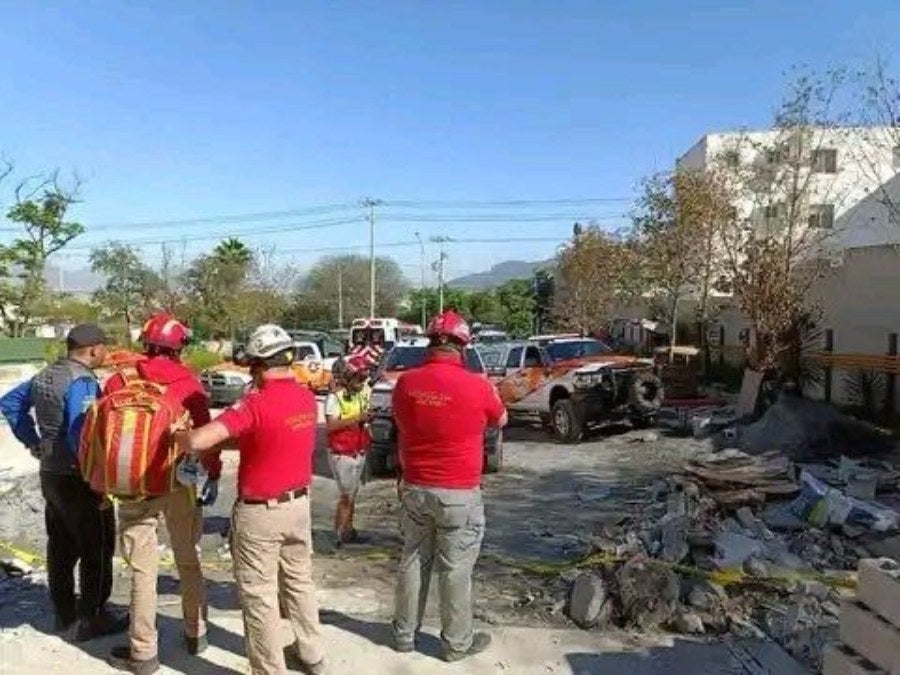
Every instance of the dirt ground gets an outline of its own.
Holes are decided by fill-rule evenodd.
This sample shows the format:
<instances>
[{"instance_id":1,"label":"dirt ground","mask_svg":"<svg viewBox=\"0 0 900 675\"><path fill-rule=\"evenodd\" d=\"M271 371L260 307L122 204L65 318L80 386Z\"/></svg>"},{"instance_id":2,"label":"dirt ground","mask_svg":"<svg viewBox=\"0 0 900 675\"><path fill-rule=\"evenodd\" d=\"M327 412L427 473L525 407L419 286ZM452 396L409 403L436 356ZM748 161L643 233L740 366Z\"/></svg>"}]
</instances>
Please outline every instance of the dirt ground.
<instances>
[{"instance_id":1,"label":"dirt ground","mask_svg":"<svg viewBox=\"0 0 900 675\"><path fill-rule=\"evenodd\" d=\"M542 568L575 560L590 550L593 537L602 536L604 524L614 524L645 503L651 485L690 456L707 448L706 442L667 437L654 431L607 430L576 446L555 445L539 428L519 426L507 429L503 472L485 478L484 486L488 525L483 552L476 570L477 619L495 634L496 646L472 661L450 667L438 661L436 602L431 601L426 626L432 637L419 655L400 657L388 648L395 565L399 544L395 483L377 479L363 488L357 507L357 526L368 540L336 551L331 533L332 510L336 495L320 439L313 490L315 569L332 673L606 673L760 673L758 651L772 645L693 641L661 635L632 635L619 631L582 631L574 628L563 612L568 586L561 580L551 584L539 574ZM217 505L207 509L202 549L210 590L212 647L204 659L190 661L178 648L177 582L169 571L160 579L161 653L168 673L245 673L240 618L223 534L234 497L236 456L228 456ZM50 634L46 592L39 573L28 580L0 582L0 660L6 673L107 672L100 659L112 642L103 641L82 650ZM35 477L19 459L16 470L20 493L0 512L0 539L32 551L44 551L40 496L34 494ZM122 568L116 579L113 600L124 604L129 584ZM0 446L0 477L11 453L25 453L8 440ZM778 668L781 673L804 672L786 660ZM774 651L762 661L783 658Z\"/></svg>"}]
</instances>

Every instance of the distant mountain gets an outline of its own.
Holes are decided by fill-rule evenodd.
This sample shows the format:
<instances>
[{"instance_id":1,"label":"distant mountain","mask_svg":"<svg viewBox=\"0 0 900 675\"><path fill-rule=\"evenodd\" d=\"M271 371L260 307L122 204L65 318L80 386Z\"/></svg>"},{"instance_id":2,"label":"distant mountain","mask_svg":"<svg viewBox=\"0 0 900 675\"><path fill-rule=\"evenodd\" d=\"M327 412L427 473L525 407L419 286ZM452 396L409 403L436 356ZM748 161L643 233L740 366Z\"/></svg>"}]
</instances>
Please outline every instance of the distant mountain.
<instances>
[{"instance_id":1,"label":"distant mountain","mask_svg":"<svg viewBox=\"0 0 900 675\"><path fill-rule=\"evenodd\" d=\"M552 266L555 262L552 260L527 262L523 261L505 261L493 266L489 271L467 275L451 280L447 283L448 287L469 290L485 290L493 288L513 279L531 278L536 270Z\"/></svg>"}]
</instances>

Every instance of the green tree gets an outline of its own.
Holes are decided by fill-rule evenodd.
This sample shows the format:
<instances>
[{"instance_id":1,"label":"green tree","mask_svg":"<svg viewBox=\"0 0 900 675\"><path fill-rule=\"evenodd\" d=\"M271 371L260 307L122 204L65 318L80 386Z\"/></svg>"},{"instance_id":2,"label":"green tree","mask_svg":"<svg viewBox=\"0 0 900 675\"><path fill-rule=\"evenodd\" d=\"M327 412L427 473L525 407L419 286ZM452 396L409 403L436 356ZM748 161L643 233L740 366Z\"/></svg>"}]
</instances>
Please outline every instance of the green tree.
<instances>
[{"instance_id":1,"label":"green tree","mask_svg":"<svg viewBox=\"0 0 900 675\"><path fill-rule=\"evenodd\" d=\"M369 316L369 261L367 257L357 255L325 256L315 264L300 284L299 293L302 298L315 298L318 305L327 308L327 320L333 327L338 325L340 317L347 326L352 319ZM403 298L407 295L408 284L396 262L390 258L376 258L376 313L380 316L397 316Z\"/></svg>"},{"instance_id":2,"label":"green tree","mask_svg":"<svg viewBox=\"0 0 900 675\"><path fill-rule=\"evenodd\" d=\"M500 321L511 336L522 338L531 334L536 305L531 279L515 279L506 282L494 291L495 298L500 308Z\"/></svg>"},{"instance_id":3,"label":"green tree","mask_svg":"<svg viewBox=\"0 0 900 675\"><path fill-rule=\"evenodd\" d=\"M105 315L115 321L121 321L125 342L130 344L132 327L136 326L144 316L156 307L156 297L163 287L163 282L157 273L144 263L138 251L130 246L115 242L110 242L104 246L93 250L90 257L91 270L105 278L103 286L94 293L94 299L103 310Z\"/></svg>"},{"instance_id":4,"label":"green tree","mask_svg":"<svg viewBox=\"0 0 900 675\"><path fill-rule=\"evenodd\" d=\"M22 336L31 324L36 310L46 294L44 275L47 259L85 231L81 224L67 219L70 207L75 203L80 187L80 181L76 176L71 186L63 186L56 171L47 176L25 179L14 190L14 204L5 215L8 220L22 228L22 234L7 244L0 244L0 316L5 331L12 336ZM0 170L0 181L11 173L12 167L8 162Z\"/></svg>"},{"instance_id":5,"label":"green tree","mask_svg":"<svg viewBox=\"0 0 900 675\"><path fill-rule=\"evenodd\" d=\"M244 292L248 287L249 277L254 261L254 254L239 240L233 238L222 241L211 253L196 258L189 266L185 275L185 288L188 304L188 318L201 334L213 337L235 337L238 331L246 329L252 321Z\"/></svg>"}]
</instances>

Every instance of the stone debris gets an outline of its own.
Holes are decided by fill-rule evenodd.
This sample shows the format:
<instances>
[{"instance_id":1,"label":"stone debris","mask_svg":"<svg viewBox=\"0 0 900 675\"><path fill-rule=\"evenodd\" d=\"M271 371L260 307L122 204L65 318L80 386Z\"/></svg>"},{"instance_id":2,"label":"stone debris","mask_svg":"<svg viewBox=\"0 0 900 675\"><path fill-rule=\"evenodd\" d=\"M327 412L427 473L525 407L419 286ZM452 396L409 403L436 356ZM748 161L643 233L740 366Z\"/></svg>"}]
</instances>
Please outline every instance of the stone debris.
<instances>
[{"instance_id":1,"label":"stone debris","mask_svg":"<svg viewBox=\"0 0 900 675\"><path fill-rule=\"evenodd\" d=\"M645 499L632 501L633 512L613 523L604 523L602 534L591 537L591 546L602 561L593 568L559 576L570 586L572 599L590 589L603 590L603 606L617 610L603 620L644 631L665 630L688 635L729 635L739 638L770 638L810 669L821 669L825 647L837 637L839 608L853 582L858 561L872 556L871 546L898 553L900 537L891 519L886 520L888 532L873 532L860 518L817 526L791 508L800 487L795 477L811 465L797 465L782 454L773 451L753 456L733 449L689 459L683 475L673 475L645 486ZM820 464L814 470L839 490L863 472L867 484L874 483L882 500L897 492L898 473L892 466L871 461L844 463L843 479L836 459L833 466ZM598 625L579 614L578 626ZM864 472L875 472L874 480Z\"/></svg>"},{"instance_id":2,"label":"stone debris","mask_svg":"<svg viewBox=\"0 0 900 675\"><path fill-rule=\"evenodd\" d=\"M573 585L569 601L569 616L580 628L591 628L608 621L611 606L608 595L606 585L600 577L592 573L583 573L578 576Z\"/></svg>"},{"instance_id":3,"label":"stone debris","mask_svg":"<svg viewBox=\"0 0 900 675\"><path fill-rule=\"evenodd\" d=\"M616 578L618 585L622 617L626 625L645 630L658 627L671 621L679 607L680 585L679 577L670 568L635 558L624 565L619 571Z\"/></svg>"}]
</instances>

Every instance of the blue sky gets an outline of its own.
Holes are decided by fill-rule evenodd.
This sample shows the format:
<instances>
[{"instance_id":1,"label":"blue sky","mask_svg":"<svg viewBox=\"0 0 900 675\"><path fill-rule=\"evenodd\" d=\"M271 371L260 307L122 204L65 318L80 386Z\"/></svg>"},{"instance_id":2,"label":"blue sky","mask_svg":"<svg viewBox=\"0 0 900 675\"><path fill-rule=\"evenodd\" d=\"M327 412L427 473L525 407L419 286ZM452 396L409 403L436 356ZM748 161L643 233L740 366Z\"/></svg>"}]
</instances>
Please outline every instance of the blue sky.
<instances>
[{"instance_id":1,"label":"blue sky","mask_svg":"<svg viewBox=\"0 0 900 675\"><path fill-rule=\"evenodd\" d=\"M799 2L504 0L472 2L192 2L6 2L0 61L0 151L16 161L23 173L53 166L77 170L87 179L77 215L90 230L69 262L77 266L91 244L104 239L145 240L254 232L247 241L292 250L366 244L368 234L357 207L278 219L162 227L101 228L108 225L299 209L356 202L363 196L444 204L385 208L378 229L379 242L410 241L414 232L460 238L564 238L578 215L614 225L629 203L609 202L450 208L445 202L514 200L629 199L642 175L666 168L706 131L767 124L791 65L859 64L880 51L891 56L900 24L900 5L894 1ZM553 242L450 244L449 274L475 271L509 258L539 259L553 254ZM386 248L417 281L418 248ZM265 234L267 227L349 220L353 222L315 230ZM318 253L302 252L290 256L307 267ZM214 243L207 240L186 243L189 254ZM148 257L156 255L158 244L145 244Z\"/></svg>"}]
</instances>

